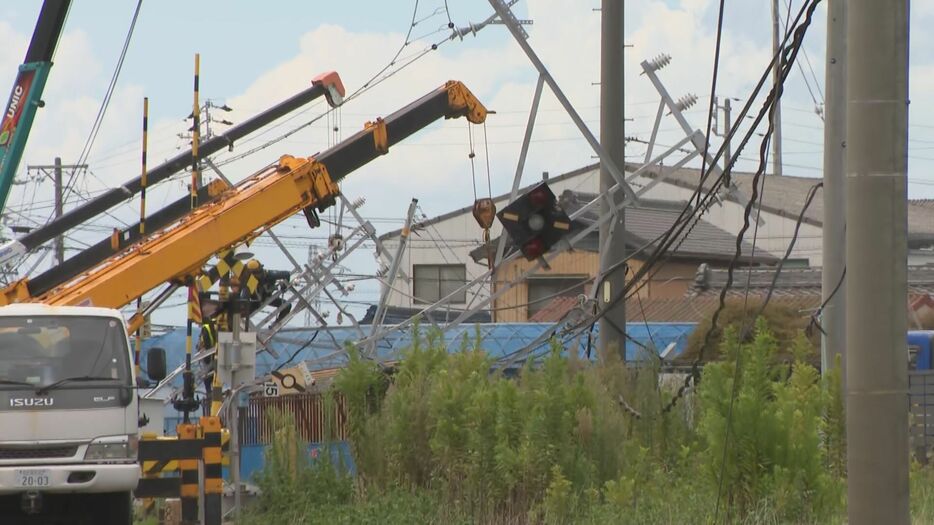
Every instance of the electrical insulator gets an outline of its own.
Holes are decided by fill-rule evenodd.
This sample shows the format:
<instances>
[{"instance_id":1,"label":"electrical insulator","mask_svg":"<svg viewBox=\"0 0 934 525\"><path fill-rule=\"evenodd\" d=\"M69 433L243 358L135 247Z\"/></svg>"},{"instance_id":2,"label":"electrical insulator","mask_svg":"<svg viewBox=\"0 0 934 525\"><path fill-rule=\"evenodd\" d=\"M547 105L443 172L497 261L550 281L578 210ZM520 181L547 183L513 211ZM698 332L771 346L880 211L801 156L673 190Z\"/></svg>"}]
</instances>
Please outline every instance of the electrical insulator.
<instances>
[{"instance_id":1,"label":"electrical insulator","mask_svg":"<svg viewBox=\"0 0 934 525\"><path fill-rule=\"evenodd\" d=\"M659 70L667 66L671 61L672 57L667 54L660 54L649 62L649 65L652 70L655 71Z\"/></svg>"},{"instance_id":2,"label":"electrical insulator","mask_svg":"<svg viewBox=\"0 0 934 525\"><path fill-rule=\"evenodd\" d=\"M351 207L354 209L358 209L362 207L365 203L366 201L365 197L358 197L358 198L353 201L352 200Z\"/></svg>"},{"instance_id":3,"label":"electrical insulator","mask_svg":"<svg viewBox=\"0 0 934 525\"><path fill-rule=\"evenodd\" d=\"M694 105L698 101L698 97L693 94L687 94L679 99L675 106L681 111L685 111Z\"/></svg>"}]
</instances>

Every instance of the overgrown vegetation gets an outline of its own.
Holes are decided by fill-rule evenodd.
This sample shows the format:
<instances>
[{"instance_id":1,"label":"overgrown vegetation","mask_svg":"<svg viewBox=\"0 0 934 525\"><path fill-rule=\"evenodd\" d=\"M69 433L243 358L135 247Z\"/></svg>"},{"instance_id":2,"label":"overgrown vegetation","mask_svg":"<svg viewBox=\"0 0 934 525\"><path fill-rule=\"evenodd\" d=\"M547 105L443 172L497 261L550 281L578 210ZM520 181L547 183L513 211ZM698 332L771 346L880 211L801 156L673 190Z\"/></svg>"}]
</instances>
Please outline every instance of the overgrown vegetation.
<instances>
[{"instance_id":1,"label":"overgrown vegetation","mask_svg":"<svg viewBox=\"0 0 934 525\"><path fill-rule=\"evenodd\" d=\"M312 463L301 458L287 416L279 415L281 433L272 446L259 484L264 492L243 523L842 523L845 504L843 417L838 371L823 378L808 361L809 343L800 337L785 350L765 322L758 323L753 339L741 343L732 329L726 329L721 349L724 360L706 365L698 391L666 413L661 410L671 398L652 363L627 367L610 355L598 366L563 357L556 346L547 357L510 378L492 370L492 361L475 345L465 341L459 352L449 353L435 332L416 338L390 382L374 363L352 352L350 364L335 381L335 391L346 398L350 419L350 441L358 474L352 478L325 453ZM934 522L934 473L917 467L912 472L912 510L919 523Z\"/></svg>"},{"instance_id":2,"label":"overgrown vegetation","mask_svg":"<svg viewBox=\"0 0 934 525\"><path fill-rule=\"evenodd\" d=\"M761 299L752 299L748 301L735 298L728 299L718 318L718 328L712 333L710 345L704 349L703 361L714 361L723 357L721 354L723 337L727 330L733 330L733 334L742 334L744 343L750 343L755 336L755 332L749 329L754 322L753 318L762 306ZM763 321L778 344L776 356L789 362L793 357L793 350L802 333L808 328L809 320L802 317L796 309L780 303L770 302L763 310L758 320ZM700 322L688 339L686 349L678 359L687 362L695 360L703 344L711 325L711 318ZM811 330L809 339L811 348L804 357L806 361L816 366L819 364L819 342L820 334L818 330Z\"/></svg>"}]
</instances>

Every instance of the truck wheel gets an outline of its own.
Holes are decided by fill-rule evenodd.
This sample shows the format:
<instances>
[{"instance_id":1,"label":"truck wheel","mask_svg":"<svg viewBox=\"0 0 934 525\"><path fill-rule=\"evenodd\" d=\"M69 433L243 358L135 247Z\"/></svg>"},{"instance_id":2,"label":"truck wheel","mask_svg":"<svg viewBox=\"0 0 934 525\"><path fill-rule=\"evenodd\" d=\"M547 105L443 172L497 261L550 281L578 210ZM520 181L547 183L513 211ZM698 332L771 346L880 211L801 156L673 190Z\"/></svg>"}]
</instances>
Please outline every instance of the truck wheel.
<instances>
[{"instance_id":1,"label":"truck wheel","mask_svg":"<svg viewBox=\"0 0 934 525\"><path fill-rule=\"evenodd\" d=\"M118 492L120 493L103 494L98 508L99 516L99 522L116 525L132 525L133 521L132 508L132 494L129 492Z\"/></svg>"}]
</instances>

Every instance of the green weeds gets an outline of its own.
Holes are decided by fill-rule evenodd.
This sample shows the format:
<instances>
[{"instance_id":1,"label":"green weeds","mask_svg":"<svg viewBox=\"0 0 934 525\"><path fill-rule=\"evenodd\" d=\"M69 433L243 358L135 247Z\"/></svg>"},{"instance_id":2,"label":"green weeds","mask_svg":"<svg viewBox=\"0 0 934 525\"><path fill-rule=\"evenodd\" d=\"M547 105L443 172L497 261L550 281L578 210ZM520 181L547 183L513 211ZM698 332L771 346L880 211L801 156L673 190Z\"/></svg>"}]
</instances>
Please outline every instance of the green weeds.
<instances>
[{"instance_id":1,"label":"green weeds","mask_svg":"<svg viewBox=\"0 0 934 525\"><path fill-rule=\"evenodd\" d=\"M809 343L801 337L786 346L761 322L748 341L739 341L734 330L724 331L720 361L706 365L699 388L668 412L662 412L674 392L660 386L657 362L626 366L611 354L596 365L562 357L558 347L536 365L527 365L517 377L505 378L478 345L466 340L459 352L449 353L437 333L418 335L392 377L351 349L350 363L335 380L335 392L347 400L351 446L358 472L352 479L324 453L317 462L304 461L288 416L278 415L279 430L258 482L264 493L242 522L251 523L588 523L646 524L651 523L841 523L845 515L845 440L839 369L823 378L809 362ZM934 473L916 465L912 470L912 511L918 523L934 522Z\"/></svg>"}]
</instances>

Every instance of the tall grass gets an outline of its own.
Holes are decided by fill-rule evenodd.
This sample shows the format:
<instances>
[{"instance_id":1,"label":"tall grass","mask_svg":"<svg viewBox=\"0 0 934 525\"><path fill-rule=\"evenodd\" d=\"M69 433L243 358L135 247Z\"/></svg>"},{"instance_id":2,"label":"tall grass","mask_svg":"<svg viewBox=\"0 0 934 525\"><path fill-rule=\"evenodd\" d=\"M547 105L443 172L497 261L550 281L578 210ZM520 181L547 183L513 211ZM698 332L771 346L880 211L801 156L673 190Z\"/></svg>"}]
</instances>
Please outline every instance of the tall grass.
<instances>
[{"instance_id":1,"label":"tall grass","mask_svg":"<svg viewBox=\"0 0 934 525\"><path fill-rule=\"evenodd\" d=\"M263 494L244 523L839 523L845 519L845 446L839 370L822 379L807 358L807 342L800 338L789 349L781 345L762 322L750 340L738 341L735 332L726 331L721 348L722 361L706 365L699 389L669 412L661 410L673 393L660 386L658 364L650 360L635 366L620 362L613 351L597 365L563 357L558 346L539 362L527 364L517 377L504 377L476 342L465 340L457 352L447 351L438 332L418 333L394 374L388 377L377 364L351 351L349 364L336 379L334 389L347 399L351 445L358 473L354 480L330 460L309 462L301 457L288 415L278 415L279 430L259 480ZM925 523L934 521L934 473L916 466L912 472L912 514Z\"/></svg>"}]
</instances>

